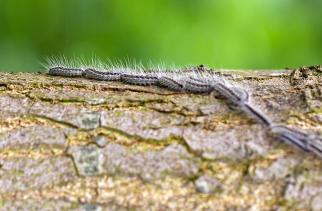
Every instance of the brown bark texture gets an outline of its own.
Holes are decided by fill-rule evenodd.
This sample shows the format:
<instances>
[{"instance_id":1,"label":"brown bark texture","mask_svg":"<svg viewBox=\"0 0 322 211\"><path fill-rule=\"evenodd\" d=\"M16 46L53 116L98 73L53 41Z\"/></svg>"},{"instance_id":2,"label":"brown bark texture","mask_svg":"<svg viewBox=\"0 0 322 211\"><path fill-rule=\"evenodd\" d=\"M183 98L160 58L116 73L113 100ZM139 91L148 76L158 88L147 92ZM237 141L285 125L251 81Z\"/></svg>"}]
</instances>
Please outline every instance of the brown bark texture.
<instances>
[{"instance_id":1,"label":"brown bark texture","mask_svg":"<svg viewBox=\"0 0 322 211\"><path fill-rule=\"evenodd\" d=\"M203 94L176 93L162 88L127 85L117 82L104 82L78 78L53 77L43 73L0 73L0 210L263 210L322 210L322 159L313 154L304 152L277 139L262 126L246 115L237 111L217 93ZM247 89L251 94L251 101L275 122L314 133L322 133L322 74L321 67L309 67L292 70L274 71L222 71L217 73L222 77Z\"/></svg>"}]
</instances>

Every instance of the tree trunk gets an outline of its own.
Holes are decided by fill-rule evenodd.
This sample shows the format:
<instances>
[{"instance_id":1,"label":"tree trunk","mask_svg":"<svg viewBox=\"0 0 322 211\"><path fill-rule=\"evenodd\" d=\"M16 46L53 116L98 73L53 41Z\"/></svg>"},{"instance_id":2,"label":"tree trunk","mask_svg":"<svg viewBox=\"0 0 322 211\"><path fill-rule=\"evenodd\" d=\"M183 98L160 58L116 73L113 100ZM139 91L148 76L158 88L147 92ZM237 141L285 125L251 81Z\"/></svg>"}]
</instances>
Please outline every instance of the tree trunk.
<instances>
[{"instance_id":1,"label":"tree trunk","mask_svg":"<svg viewBox=\"0 0 322 211\"><path fill-rule=\"evenodd\" d=\"M313 154L304 152L277 139L264 128L246 115L237 111L215 92L208 95L177 93L156 87L145 87L126 85L116 82L102 82L78 78L66 78L49 76L43 73L0 73L0 210L36 210L40 209L57 210L118 210L122 209L187 210L205 209L214 210L288 210L303 209L322 210L322 163L320 158ZM320 67L308 67L292 71L242 72L225 71L218 74L250 91L252 103L256 105L275 122L308 131L322 134L322 72Z\"/></svg>"}]
</instances>

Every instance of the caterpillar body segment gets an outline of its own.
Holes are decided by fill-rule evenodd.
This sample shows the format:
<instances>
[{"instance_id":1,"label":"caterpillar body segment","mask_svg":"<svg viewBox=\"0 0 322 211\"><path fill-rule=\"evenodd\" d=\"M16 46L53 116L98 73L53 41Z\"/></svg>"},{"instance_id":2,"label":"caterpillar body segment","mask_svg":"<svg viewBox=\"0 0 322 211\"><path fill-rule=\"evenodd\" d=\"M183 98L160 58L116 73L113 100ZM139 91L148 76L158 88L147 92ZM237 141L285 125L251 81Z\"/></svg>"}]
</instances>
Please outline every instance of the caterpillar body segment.
<instances>
[{"instance_id":1,"label":"caterpillar body segment","mask_svg":"<svg viewBox=\"0 0 322 211\"><path fill-rule=\"evenodd\" d=\"M270 127L273 134L274 134L282 140L286 142L296 146L302 150L308 152L313 152L317 155L321 157L322 157L322 139L316 135L304 133L304 132L295 129L291 129L285 126L281 125L274 125Z\"/></svg>"},{"instance_id":2,"label":"caterpillar body segment","mask_svg":"<svg viewBox=\"0 0 322 211\"><path fill-rule=\"evenodd\" d=\"M188 92L195 93L209 93L213 91L214 89L215 88L208 83L205 83L188 78L185 82L184 90Z\"/></svg>"},{"instance_id":3,"label":"caterpillar body segment","mask_svg":"<svg viewBox=\"0 0 322 211\"><path fill-rule=\"evenodd\" d=\"M74 68L57 67L54 67L49 69L48 74L54 76L73 77L78 77L82 76L83 72L83 70L82 69Z\"/></svg>"},{"instance_id":4,"label":"caterpillar body segment","mask_svg":"<svg viewBox=\"0 0 322 211\"><path fill-rule=\"evenodd\" d=\"M239 88L233 87L228 86L223 83L217 83L215 84L214 85L214 89L220 93L218 94L220 94L227 99L227 100L236 105L244 104L244 103L248 102L249 98L248 93L245 91Z\"/></svg>"},{"instance_id":5,"label":"caterpillar body segment","mask_svg":"<svg viewBox=\"0 0 322 211\"><path fill-rule=\"evenodd\" d=\"M249 102L250 96L249 98L249 94L246 90L239 87L231 87L232 91L233 92L237 95L240 101L245 103L248 102Z\"/></svg>"},{"instance_id":6,"label":"caterpillar body segment","mask_svg":"<svg viewBox=\"0 0 322 211\"><path fill-rule=\"evenodd\" d=\"M253 106L248 103L241 104L239 108L251 116L255 119L260 123L266 127L270 127L272 124L271 120L262 112Z\"/></svg>"},{"instance_id":7,"label":"caterpillar body segment","mask_svg":"<svg viewBox=\"0 0 322 211\"><path fill-rule=\"evenodd\" d=\"M316 136L312 138L309 144L309 149L322 158L322 138L317 136Z\"/></svg>"},{"instance_id":8,"label":"caterpillar body segment","mask_svg":"<svg viewBox=\"0 0 322 211\"><path fill-rule=\"evenodd\" d=\"M285 126L278 125L276 126L272 126L271 129L272 133L274 134L284 141L297 146L299 148L305 151L309 151L309 146L308 142L309 140L307 134L305 134L299 131L285 127Z\"/></svg>"},{"instance_id":9,"label":"caterpillar body segment","mask_svg":"<svg viewBox=\"0 0 322 211\"><path fill-rule=\"evenodd\" d=\"M165 76L160 76L162 77L159 77L158 81L158 85L161 87L166 88L173 91L182 92L184 91L184 83L181 82L183 81L175 80L173 78Z\"/></svg>"},{"instance_id":10,"label":"caterpillar body segment","mask_svg":"<svg viewBox=\"0 0 322 211\"><path fill-rule=\"evenodd\" d=\"M117 72L113 72L111 71L105 72L99 71L92 69L88 68L90 69L85 69L84 73L83 71L83 76L86 78L91 79L105 81L119 81L120 79L121 74Z\"/></svg>"},{"instance_id":11,"label":"caterpillar body segment","mask_svg":"<svg viewBox=\"0 0 322 211\"><path fill-rule=\"evenodd\" d=\"M141 75L127 74L121 74L120 79L123 82L128 84L137 85L145 86L152 85L157 85L158 83L158 77L150 74Z\"/></svg>"}]
</instances>

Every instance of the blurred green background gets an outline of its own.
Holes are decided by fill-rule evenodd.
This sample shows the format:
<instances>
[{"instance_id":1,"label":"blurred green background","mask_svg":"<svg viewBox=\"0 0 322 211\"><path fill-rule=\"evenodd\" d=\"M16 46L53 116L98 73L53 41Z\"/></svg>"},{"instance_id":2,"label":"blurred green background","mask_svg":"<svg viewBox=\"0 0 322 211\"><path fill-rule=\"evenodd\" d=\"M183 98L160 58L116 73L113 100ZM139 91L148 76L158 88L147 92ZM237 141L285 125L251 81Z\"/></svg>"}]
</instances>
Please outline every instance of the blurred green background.
<instances>
[{"instance_id":1,"label":"blurred green background","mask_svg":"<svg viewBox=\"0 0 322 211\"><path fill-rule=\"evenodd\" d=\"M195 64L205 64L219 68L262 68L266 69L290 67L322 63L322 0L222 0L120 0L0 0L0 71L37 71L43 68L39 65L46 57L56 55L91 57L95 55L100 58L133 58L146 62L150 60L180 65Z\"/></svg>"}]
</instances>

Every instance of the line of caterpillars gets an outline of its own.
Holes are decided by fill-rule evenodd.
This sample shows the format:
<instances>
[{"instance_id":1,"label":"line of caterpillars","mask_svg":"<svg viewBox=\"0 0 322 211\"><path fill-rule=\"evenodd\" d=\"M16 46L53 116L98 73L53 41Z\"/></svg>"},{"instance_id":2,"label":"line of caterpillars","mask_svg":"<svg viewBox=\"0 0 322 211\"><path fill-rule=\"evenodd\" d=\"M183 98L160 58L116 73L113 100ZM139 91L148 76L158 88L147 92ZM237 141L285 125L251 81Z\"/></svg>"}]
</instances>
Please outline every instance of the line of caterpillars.
<instances>
[{"instance_id":1,"label":"line of caterpillars","mask_svg":"<svg viewBox=\"0 0 322 211\"><path fill-rule=\"evenodd\" d=\"M233 86L221 78L215 75L213 71L209 70L202 65L185 70L169 71L156 71L132 70L125 68L117 68L112 70L102 71L95 70L94 68L88 68L84 69L80 68L70 68L58 66L52 67L49 68L49 75L69 77L84 77L90 79L105 81L120 81L127 84L145 86L154 85L178 92L197 93L208 93L215 91L221 95L238 109L249 115L260 123L279 139L282 140L307 152L313 152L322 158L322 138L315 134L308 134L302 131L289 128L283 125L275 124L261 111L251 104L249 94L245 89L239 87Z\"/></svg>"}]
</instances>

